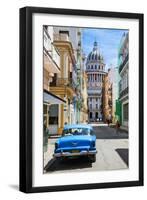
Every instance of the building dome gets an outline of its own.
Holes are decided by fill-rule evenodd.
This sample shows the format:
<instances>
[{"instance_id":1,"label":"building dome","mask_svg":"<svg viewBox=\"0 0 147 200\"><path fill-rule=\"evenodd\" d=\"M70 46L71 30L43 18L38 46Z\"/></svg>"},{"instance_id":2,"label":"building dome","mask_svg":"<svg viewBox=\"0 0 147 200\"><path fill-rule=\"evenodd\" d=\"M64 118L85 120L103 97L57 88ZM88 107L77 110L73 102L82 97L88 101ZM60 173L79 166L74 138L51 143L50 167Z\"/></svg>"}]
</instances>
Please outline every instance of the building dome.
<instances>
[{"instance_id":1,"label":"building dome","mask_svg":"<svg viewBox=\"0 0 147 200\"><path fill-rule=\"evenodd\" d=\"M87 58L87 62L92 61L93 62L94 61L98 61L103 60L103 56L101 55L99 50L98 47L96 40L94 43L93 49L89 54Z\"/></svg>"}]
</instances>

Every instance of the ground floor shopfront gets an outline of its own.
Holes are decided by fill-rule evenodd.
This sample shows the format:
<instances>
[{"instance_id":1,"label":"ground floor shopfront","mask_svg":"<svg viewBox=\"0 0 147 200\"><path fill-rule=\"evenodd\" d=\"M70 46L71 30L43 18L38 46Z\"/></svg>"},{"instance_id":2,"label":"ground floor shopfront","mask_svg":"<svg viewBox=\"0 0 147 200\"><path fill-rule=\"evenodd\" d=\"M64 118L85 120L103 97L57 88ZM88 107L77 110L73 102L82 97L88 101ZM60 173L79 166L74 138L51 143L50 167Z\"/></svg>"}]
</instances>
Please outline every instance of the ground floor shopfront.
<instances>
[{"instance_id":1,"label":"ground floor shopfront","mask_svg":"<svg viewBox=\"0 0 147 200\"><path fill-rule=\"evenodd\" d=\"M122 103L122 126L124 126L128 128L129 125L128 120L129 108L129 104L128 100L123 102Z\"/></svg>"},{"instance_id":2,"label":"ground floor shopfront","mask_svg":"<svg viewBox=\"0 0 147 200\"><path fill-rule=\"evenodd\" d=\"M45 152L47 147L48 141L48 137L50 133L55 132L57 133L58 128L59 112L59 106L61 106L65 104L66 102L65 100L46 90L44 90L43 95L43 142L44 150Z\"/></svg>"},{"instance_id":3,"label":"ground floor shopfront","mask_svg":"<svg viewBox=\"0 0 147 200\"><path fill-rule=\"evenodd\" d=\"M82 109L81 106L77 106L79 105L79 98L77 102L77 100L71 96L65 95L60 94L60 97L55 95L53 93L49 93L48 100L44 101L46 100L44 99L43 114L43 120L44 124L48 131L48 135L53 135L62 134L63 128L65 124L72 124L81 123L85 123L88 121L88 117L87 110ZM53 96L51 101L51 94L53 94ZM46 98L48 97L43 96Z\"/></svg>"},{"instance_id":4,"label":"ground floor shopfront","mask_svg":"<svg viewBox=\"0 0 147 200\"><path fill-rule=\"evenodd\" d=\"M67 106L66 107L66 103L62 104L53 104L47 105L49 104L44 103L44 123L45 123L48 130L48 134L50 135L54 135L61 134L64 126L66 124L76 123L76 118L75 111L72 104L70 104Z\"/></svg>"},{"instance_id":5,"label":"ground floor shopfront","mask_svg":"<svg viewBox=\"0 0 147 200\"><path fill-rule=\"evenodd\" d=\"M121 125L127 130L128 130L129 124L129 102L128 95L126 95L126 96L120 99L121 107Z\"/></svg>"}]
</instances>

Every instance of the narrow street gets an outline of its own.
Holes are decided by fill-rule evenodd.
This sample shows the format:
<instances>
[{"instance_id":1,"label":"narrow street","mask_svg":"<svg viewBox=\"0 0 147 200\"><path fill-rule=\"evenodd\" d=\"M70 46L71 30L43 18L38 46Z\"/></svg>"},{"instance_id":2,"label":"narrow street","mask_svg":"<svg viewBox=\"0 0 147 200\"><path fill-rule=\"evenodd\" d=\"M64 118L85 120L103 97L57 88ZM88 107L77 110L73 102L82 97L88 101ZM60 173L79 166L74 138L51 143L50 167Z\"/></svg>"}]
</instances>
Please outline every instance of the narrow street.
<instances>
[{"instance_id":1,"label":"narrow street","mask_svg":"<svg viewBox=\"0 0 147 200\"><path fill-rule=\"evenodd\" d=\"M44 163L45 169L45 173L49 173L76 172L95 171L102 170L114 170L127 169L128 167L128 134L124 131L121 130L117 135L115 129L104 124L90 124L93 126L97 140L96 138L96 147L98 152L96 156L96 161L95 163L91 163L87 158L82 157L74 159L67 159L66 161L60 162L52 157L54 149L54 144L57 139L49 138L48 151L48 156L50 159L46 161L45 165Z\"/></svg>"},{"instance_id":2,"label":"narrow street","mask_svg":"<svg viewBox=\"0 0 147 200\"><path fill-rule=\"evenodd\" d=\"M78 27L63 27L44 25L43 30L44 37L43 50L44 67L43 69L44 79L43 84L44 90L43 99L44 103L43 108L43 128L44 132L43 145L43 168L45 173L80 172L86 171L113 170L127 169L129 164L128 160L128 134L124 131L129 129L128 115L129 107L129 83L128 79L129 65L129 30L124 30L96 28ZM76 158L70 157L61 162L53 157L56 141L61 135L65 125L87 124L87 122L91 123L94 129L96 137L96 145L91 141L91 147L82 145L83 152L93 148L93 152L88 152L95 154L97 151L96 160L94 155L92 164L89 160L83 157ZM117 130L121 127L126 130L117 133ZM109 126L103 123L102 121L108 122ZM77 148L77 150L72 147L76 152L81 153ZM112 41L113 37L118 38ZM64 151L61 146L61 153ZM69 149L70 153L73 150Z\"/></svg>"}]
</instances>

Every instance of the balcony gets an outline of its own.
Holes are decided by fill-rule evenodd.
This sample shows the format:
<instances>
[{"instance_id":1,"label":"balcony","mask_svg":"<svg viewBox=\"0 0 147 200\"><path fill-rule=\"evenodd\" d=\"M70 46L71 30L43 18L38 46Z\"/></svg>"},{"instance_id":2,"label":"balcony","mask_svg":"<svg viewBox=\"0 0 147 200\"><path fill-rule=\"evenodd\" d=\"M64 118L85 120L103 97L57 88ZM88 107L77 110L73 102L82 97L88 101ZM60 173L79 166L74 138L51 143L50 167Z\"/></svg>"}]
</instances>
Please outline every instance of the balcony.
<instances>
[{"instance_id":1,"label":"balcony","mask_svg":"<svg viewBox=\"0 0 147 200\"><path fill-rule=\"evenodd\" d=\"M108 89L108 92L112 92L112 87L111 85Z\"/></svg>"},{"instance_id":2,"label":"balcony","mask_svg":"<svg viewBox=\"0 0 147 200\"><path fill-rule=\"evenodd\" d=\"M120 80L118 84L119 86L119 93L121 93L122 89L122 81Z\"/></svg>"},{"instance_id":3,"label":"balcony","mask_svg":"<svg viewBox=\"0 0 147 200\"><path fill-rule=\"evenodd\" d=\"M120 91L119 95L119 99L123 98L122 97L127 95L128 93L128 87L124 89L125 90Z\"/></svg>"},{"instance_id":4,"label":"balcony","mask_svg":"<svg viewBox=\"0 0 147 200\"><path fill-rule=\"evenodd\" d=\"M108 103L109 107L112 108L112 100L109 100Z\"/></svg>"},{"instance_id":5,"label":"balcony","mask_svg":"<svg viewBox=\"0 0 147 200\"><path fill-rule=\"evenodd\" d=\"M100 87L98 88L93 89L88 87L87 90L88 88L88 95L101 95L102 93L102 89Z\"/></svg>"},{"instance_id":6,"label":"balcony","mask_svg":"<svg viewBox=\"0 0 147 200\"><path fill-rule=\"evenodd\" d=\"M110 88L108 88L107 92L107 96L108 95L112 96L112 87Z\"/></svg>"},{"instance_id":7,"label":"balcony","mask_svg":"<svg viewBox=\"0 0 147 200\"><path fill-rule=\"evenodd\" d=\"M53 87L64 87L64 88L68 87L74 90L76 90L76 85L72 78L56 78L54 79L53 77L53 82L50 83L50 86Z\"/></svg>"},{"instance_id":8,"label":"balcony","mask_svg":"<svg viewBox=\"0 0 147 200\"><path fill-rule=\"evenodd\" d=\"M47 70L48 71L50 72L51 71L54 73L58 73L60 69L60 55L57 49L53 44L49 35L46 29L44 29L44 66Z\"/></svg>"},{"instance_id":9,"label":"balcony","mask_svg":"<svg viewBox=\"0 0 147 200\"><path fill-rule=\"evenodd\" d=\"M54 48L56 47L52 44L52 57L55 62L59 67L60 65L60 55L57 49L58 48Z\"/></svg>"},{"instance_id":10,"label":"balcony","mask_svg":"<svg viewBox=\"0 0 147 200\"><path fill-rule=\"evenodd\" d=\"M128 53L124 60L119 66L119 74L121 72L128 61L129 57Z\"/></svg>"},{"instance_id":11,"label":"balcony","mask_svg":"<svg viewBox=\"0 0 147 200\"><path fill-rule=\"evenodd\" d=\"M63 34L59 33L61 34L54 34L54 41L68 41L69 43L69 35L67 34Z\"/></svg>"}]
</instances>

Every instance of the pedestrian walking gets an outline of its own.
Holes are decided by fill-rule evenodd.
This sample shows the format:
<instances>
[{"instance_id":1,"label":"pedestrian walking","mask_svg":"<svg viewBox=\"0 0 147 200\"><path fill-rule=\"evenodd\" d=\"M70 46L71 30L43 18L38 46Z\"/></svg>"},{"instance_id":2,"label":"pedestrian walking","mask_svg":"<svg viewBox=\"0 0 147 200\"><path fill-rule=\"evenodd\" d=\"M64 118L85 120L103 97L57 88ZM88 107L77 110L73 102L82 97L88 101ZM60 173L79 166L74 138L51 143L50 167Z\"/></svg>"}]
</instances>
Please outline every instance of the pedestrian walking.
<instances>
[{"instance_id":1,"label":"pedestrian walking","mask_svg":"<svg viewBox=\"0 0 147 200\"><path fill-rule=\"evenodd\" d=\"M109 128L110 121L111 120L107 119L107 124Z\"/></svg>"},{"instance_id":2,"label":"pedestrian walking","mask_svg":"<svg viewBox=\"0 0 147 200\"><path fill-rule=\"evenodd\" d=\"M118 136L120 128L120 124L118 120L116 122L116 133Z\"/></svg>"}]
</instances>

